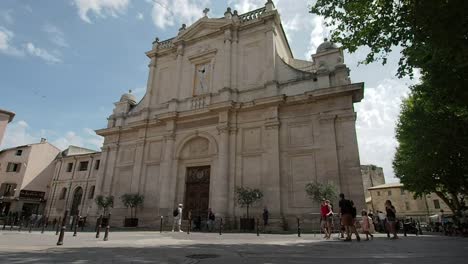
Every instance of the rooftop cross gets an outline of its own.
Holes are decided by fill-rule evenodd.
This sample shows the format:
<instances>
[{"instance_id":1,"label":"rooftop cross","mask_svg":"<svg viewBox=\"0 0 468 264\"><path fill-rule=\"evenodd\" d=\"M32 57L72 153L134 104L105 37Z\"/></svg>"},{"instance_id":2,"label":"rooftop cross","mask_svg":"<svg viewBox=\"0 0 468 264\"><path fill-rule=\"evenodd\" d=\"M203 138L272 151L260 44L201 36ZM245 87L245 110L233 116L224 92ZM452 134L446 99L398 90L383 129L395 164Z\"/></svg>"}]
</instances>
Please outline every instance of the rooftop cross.
<instances>
[{"instance_id":1,"label":"rooftop cross","mask_svg":"<svg viewBox=\"0 0 468 264\"><path fill-rule=\"evenodd\" d=\"M209 8L205 8L203 11L205 17L207 17L207 15L210 10Z\"/></svg>"}]
</instances>

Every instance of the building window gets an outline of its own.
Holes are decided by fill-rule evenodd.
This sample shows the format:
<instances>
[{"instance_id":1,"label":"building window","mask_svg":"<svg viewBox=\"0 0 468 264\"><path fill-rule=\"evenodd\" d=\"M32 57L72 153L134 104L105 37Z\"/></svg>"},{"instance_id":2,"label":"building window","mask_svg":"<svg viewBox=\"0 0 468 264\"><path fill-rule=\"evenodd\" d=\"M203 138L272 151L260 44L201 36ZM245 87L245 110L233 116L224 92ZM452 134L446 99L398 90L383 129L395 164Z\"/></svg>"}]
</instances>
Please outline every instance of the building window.
<instances>
[{"instance_id":1,"label":"building window","mask_svg":"<svg viewBox=\"0 0 468 264\"><path fill-rule=\"evenodd\" d=\"M7 166L7 172L19 172L20 170L20 165L22 164L18 163L13 163L9 162Z\"/></svg>"},{"instance_id":2,"label":"building window","mask_svg":"<svg viewBox=\"0 0 468 264\"><path fill-rule=\"evenodd\" d=\"M73 167L73 163L68 163L67 166L66 172L72 172Z\"/></svg>"},{"instance_id":3,"label":"building window","mask_svg":"<svg viewBox=\"0 0 468 264\"><path fill-rule=\"evenodd\" d=\"M405 202L405 204L406 210L410 210L410 206L409 202Z\"/></svg>"},{"instance_id":4,"label":"building window","mask_svg":"<svg viewBox=\"0 0 468 264\"><path fill-rule=\"evenodd\" d=\"M391 196L392 195L392 191L390 189L388 192L388 196Z\"/></svg>"},{"instance_id":5,"label":"building window","mask_svg":"<svg viewBox=\"0 0 468 264\"><path fill-rule=\"evenodd\" d=\"M436 209L440 209L440 203L438 199L434 199L436 200L433 200L435 210Z\"/></svg>"},{"instance_id":6,"label":"building window","mask_svg":"<svg viewBox=\"0 0 468 264\"><path fill-rule=\"evenodd\" d=\"M61 191L59 198L60 200L64 200L66 196L67 190L68 189L64 187Z\"/></svg>"},{"instance_id":7,"label":"building window","mask_svg":"<svg viewBox=\"0 0 468 264\"><path fill-rule=\"evenodd\" d=\"M4 183L0 188L2 190L1 195L4 196L14 196L16 185L17 184L12 184Z\"/></svg>"},{"instance_id":8,"label":"building window","mask_svg":"<svg viewBox=\"0 0 468 264\"><path fill-rule=\"evenodd\" d=\"M401 195L405 195L405 190L403 189L401 189Z\"/></svg>"},{"instance_id":9,"label":"building window","mask_svg":"<svg viewBox=\"0 0 468 264\"><path fill-rule=\"evenodd\" d=\"M94 198L95 186L91 186L88 194L88 199L92 199Z\"/></svg>"},{"instance_id":10,"label":"building window","mask_svg":"<svg viewBox=\"0 0 468 264\"><path fill-rule=\"evenodd\" d=\"M21 156L23 151L24 150L17 150L16 152L16 156Z\"/></svg>"},{"instance_id":11,"label":"building window","mask_svg":"<svg viewBox=\"0 0 468 264\"><path fill-rule=\"evenodd\" d=\"M100 166L100 160L96 160L95 165L95 170L98 170Z\"/></svg>"},{"instance_id":12,"label":"building window","mask_svg":"<svg viewBox=\"0 0 468 264\"><path fill-rule=\"evenodd\" d=\"M377 196L380 196L381 195L379 190L378 192L377 190Z\"/></svg>"},{"instance_id":13,"label":"building window","mask_svg":"<svg viewBox=\"0 0 468 264\"><path fill-rule=\"evenodd\" d=\"M80 162L79 165L79 171L86 171L88 167L89 162L87 161L83 161L85 162Z\"/></svg>"}]
</instances>

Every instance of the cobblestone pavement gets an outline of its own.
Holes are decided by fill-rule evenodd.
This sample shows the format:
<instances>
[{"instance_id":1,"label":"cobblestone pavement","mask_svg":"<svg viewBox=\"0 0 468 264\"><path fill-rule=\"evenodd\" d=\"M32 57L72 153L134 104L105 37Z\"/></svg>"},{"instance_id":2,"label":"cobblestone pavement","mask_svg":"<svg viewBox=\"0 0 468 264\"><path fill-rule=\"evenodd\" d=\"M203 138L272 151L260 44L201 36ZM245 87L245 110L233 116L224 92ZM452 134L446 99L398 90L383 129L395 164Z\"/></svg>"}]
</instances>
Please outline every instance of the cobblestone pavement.
<instances>
[{"instance_id":1,"label":"cobblestone pavement","mask_svg":"<svg viewBox=\"0 0 468 264\"><path fill-rule=\"evenodd\" d=\"M262 234L258 237L254 234L225 234L221 236L216 233L181 233L141 231L129 232L112 232L108 241L102 241L103 233L100 239L96 239L94 233L78 233L78 237L73 237L71 232L66 233L63 246L56 246L58 236L53 232L40 233L36 231L29 233L25 231L0 231L0 263L186 263L247 263L264 264L297 263L377 263L381 264L402 263L464 263L468 257L468 239L438 236L403 237L397 240L390 240L382 236L377 237L372 241L344 242L337 239L329 240L322 240L319 235L304 234L299 238L295 235Z\"/></svg>"}]
</instances>

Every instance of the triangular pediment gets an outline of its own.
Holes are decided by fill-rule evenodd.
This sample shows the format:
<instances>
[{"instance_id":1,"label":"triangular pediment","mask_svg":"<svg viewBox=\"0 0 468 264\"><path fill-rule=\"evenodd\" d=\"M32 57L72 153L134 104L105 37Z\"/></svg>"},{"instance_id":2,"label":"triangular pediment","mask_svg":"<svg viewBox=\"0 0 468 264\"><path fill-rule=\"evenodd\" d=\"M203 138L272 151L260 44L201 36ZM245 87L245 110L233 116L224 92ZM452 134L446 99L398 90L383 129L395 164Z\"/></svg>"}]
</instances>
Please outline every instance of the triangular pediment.
<instances>
[{"instance_id":1,"label":"triangular pediment","mask_svg":"<svg viewBox=\"0 0 468 264\"><path fill-rule=\"evenodd\" d=\"M233 22L223 19L211 19L206 17L200 19L193 24L182 32L181 32L177 38L177 40L185 40L185 41L198 38L204 36L220 31L222 27Z\"/></svg>"}]
</instances>

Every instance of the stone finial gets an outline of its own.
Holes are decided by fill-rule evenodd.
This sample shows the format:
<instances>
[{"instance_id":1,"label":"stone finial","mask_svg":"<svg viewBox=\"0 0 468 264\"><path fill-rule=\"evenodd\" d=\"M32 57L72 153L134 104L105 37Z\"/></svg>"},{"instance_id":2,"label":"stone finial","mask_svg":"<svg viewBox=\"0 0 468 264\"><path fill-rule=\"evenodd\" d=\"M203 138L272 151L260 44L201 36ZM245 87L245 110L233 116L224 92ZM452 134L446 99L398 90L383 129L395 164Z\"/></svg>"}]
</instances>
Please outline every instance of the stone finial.
<instances>
[{"instance_id":1,"label":"stone finial","mask_svg":"<svg viewBox=\"0 0 468 264\"><path fill-rule=\"evenodd\" d=\"M159 39L160 38L156 37L152 44L153 49L156 49L159 43Z\"/></svg>"},{"instance_id":2,"label":"stone finial","mask_svg":"<svg viewBox=\"0 0 468 264\"><path fill-rule=\"evenodd\" d=\"M186 24L182 24L181 28L179 28L179 32L185 30L186 28Z\"/></svg>"},{"instance_id":3,"label":"stone finial","mask_svg":"<svg viewBox=\"0 0 468 264\"><path fill-rule=\"evenodd\" d=\"M275 7L275 6L272 0L267 0L266 4L265 2L266 11L271 11L276 8Z\"/></svg>"},{"instance_id":4,"label":"stone finial","mask_svg":"<svg viewBox=\"0 0 468 264\"><path fill-rule=\"evenodd\" d=\"M132 92L132 90L130 88L129 91L130 95Z\"/></svg>"},{"instance_id":5,"label":"stone finial","mask_svg":"<svg viewBox=\"0 0 468 264\"><path fill-rule=\"evenodd\" d=\"M225 13L224 14L225 18L227 19L231 19L232 17L231 8L229 7L227 7L227 9Z\"/></svg>"},{"instance_id":6,"label":"stone finial","mask_svg":"<svg viewBox=\"0 0 468 264\"><path fill-rule=\"evenodd\" d=\"M238 16L238 12L239 11L235 10L234 9L233 16Z\"/></svg>"},{"instance_id":7,"label":"stone finial","mask_svg":"<svg viewBox=\"0 0 468 264\"><path fill-rule=\"evenodd\" d=\"M207 15L210 10L209 8L205 8L203 11L204 15L204 17L207 17Z\"/></svg>"}]
</instances>

